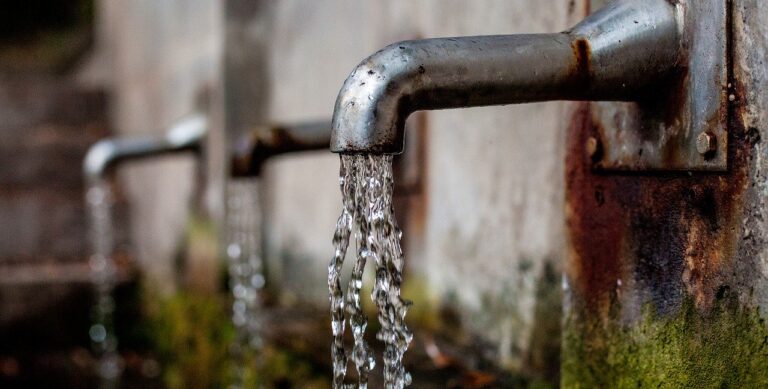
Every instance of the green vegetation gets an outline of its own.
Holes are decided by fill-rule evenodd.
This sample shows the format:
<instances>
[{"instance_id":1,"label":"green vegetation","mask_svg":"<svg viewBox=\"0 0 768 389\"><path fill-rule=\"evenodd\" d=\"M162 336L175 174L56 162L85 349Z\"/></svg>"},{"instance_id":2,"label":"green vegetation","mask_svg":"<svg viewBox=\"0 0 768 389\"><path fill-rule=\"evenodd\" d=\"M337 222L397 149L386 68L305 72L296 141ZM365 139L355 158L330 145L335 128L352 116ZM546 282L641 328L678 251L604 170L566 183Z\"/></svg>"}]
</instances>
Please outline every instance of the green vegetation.
<instances>
[{"instance_id":1,"label":"green vegetation","mask_svg":"<svg viewBox=\"0 0 768 389\"><path fill-rule=\"evenodd\" d=\"M280 349L267 345L258 353L246 353L239 358L234 358L230 351L235 338L235 330L229 319L229 300L221 296L212 296L199 293L183 292L150 305L148 325L150 329L152 349L158 354L162 372L162 381L167 388L203 388L226 387L238 380L237 367L240 360L245 368L242 375L246 387L283 387L328 388L327 375L317 371L310 357L291 350Z\"/></svg>"},{"instance_id":2,"label":"green vegetation","mask_svg":"<svg viewBox=\"0 0 768 389\"><path fill-rule=\"evenodd\" d=\"M229 348L235 338L234 329L225 318L229 317L227 306L221 298L199 294L187 293L181 293L158 302L149 307L149 316L153 347L158 354L162 368L163 381L170 388L217 387L226 387L232 378L228 364Z\"/></svg>"},{"instance_id":3,"label":"green vegetation","mask_svg":"<svg viewBox=\"0 0 768 389\"><path fill-rule=\"evenodd\" d=\"M742 307L734 297L719 300L715 308L707 314L699 312L691 302L686 302L676 315L662 317L656 314L652 307L645 307L641 320L629 326L621 326L615 318L607 324L594 320L570 317L566 324L562 363L563 387L572 388L612 387L619 388L661 387L722 388L747 388L768 387L768 330L757 309Z\"/></svg>"}]
</instances>

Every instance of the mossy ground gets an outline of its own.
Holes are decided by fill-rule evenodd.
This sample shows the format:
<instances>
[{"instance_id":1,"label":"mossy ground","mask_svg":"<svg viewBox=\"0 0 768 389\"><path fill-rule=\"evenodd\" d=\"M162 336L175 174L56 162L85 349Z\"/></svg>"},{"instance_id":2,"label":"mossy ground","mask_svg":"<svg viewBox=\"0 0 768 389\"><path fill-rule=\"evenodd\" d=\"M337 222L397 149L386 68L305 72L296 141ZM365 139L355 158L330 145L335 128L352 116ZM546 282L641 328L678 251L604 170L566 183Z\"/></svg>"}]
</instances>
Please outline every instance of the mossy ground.
<instances>
[{"instance_id":1,"label":"mossy ground","mask_svg":"<svg viewBox=\"0 0 768 389\"><path fill-rule=\"evenodd\" d=\"M238 380L238 369L243 369L241 376L246 387L288 387L321 388L329 387L323 364L316 361L314 356L293 348L279 347L268 342L260 351L243 353L240 358L233 358L232 347L235 337L234 327L229 320L229 299L224 296L220 296L189 292L183 292L150 305L147 324L151 338L152 352L157 353L162 373L161 379L165 388L202 388L227 387Z\"/></svg>"}]
</instances>

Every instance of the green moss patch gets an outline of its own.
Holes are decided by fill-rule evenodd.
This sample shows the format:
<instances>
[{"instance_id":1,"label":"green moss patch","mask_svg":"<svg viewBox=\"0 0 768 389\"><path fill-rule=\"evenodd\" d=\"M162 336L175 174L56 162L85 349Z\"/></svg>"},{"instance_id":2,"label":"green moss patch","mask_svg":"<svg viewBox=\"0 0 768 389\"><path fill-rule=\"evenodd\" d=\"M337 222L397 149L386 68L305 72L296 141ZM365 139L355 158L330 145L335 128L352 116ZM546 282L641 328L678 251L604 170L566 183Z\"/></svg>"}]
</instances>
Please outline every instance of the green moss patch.
<instances>
[{"instance_id":1,"label":"green moss patch","mask_svg":"<svg viewBox=\"0 0 768 389\"><path fill-rule=\"evenodd\" d=\"M701 388L747 388L768 387L768 330L757 309L741 307L734 298L727 301L719 301L711 312L701 314L690 301L685 303L676 315L661 317L649 306L645 308L641 320L629 326L617 324L618 320L612 319L608 324L586 316L578 317L571 315L566 322L562 360L562 388L577 388L613 387L618 388L678 388L682 387Z\"/></svg>"}]
</instances>

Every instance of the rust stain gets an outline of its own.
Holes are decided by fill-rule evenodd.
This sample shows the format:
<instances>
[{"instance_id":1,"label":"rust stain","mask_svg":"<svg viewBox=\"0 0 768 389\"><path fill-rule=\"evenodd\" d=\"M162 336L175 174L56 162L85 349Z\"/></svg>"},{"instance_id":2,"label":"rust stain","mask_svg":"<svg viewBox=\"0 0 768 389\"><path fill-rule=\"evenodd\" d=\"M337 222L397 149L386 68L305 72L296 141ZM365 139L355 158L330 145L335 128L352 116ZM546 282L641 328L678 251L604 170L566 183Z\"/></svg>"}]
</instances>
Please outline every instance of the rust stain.
<instances>
[{"instance_id":1,"label":"rust stain","mask_svg":"<svg viewBox=\"0 0 768 389\"><path fill-rule=\"evenodd\" d=\"M583 146L590 136L599 137L592 125L588 103L579 103L569 129L568 150L566 161L566 185L567 191L566 212L566 222L569 233L569 247L567 269L571 279L588 305L595 308L607 306L611 298L610 294L622 272L621 263L616 259L621 257L621 243L626 233L626 226L622 223L613 222L623 214L619 204L613 196L616 191L610 181L591 175L589 171L591 163L584 152ZM595 250L590 245L600 248Z\"/></svg>"},{"instance_id":2,"label":"rust stain","mask_svg":"<svg viewBox=\"0 0 768 389\"><path fill-rule=\"evenodd\" d=\"M234 147L230 161L230 174L234 177L245 177L255 175L252 168L253 152L253 148L257 141L256 137L252 134L249 134L246 138L240 139L238 143Z\"/></svg>"},{"instance_id":3,"label":"rust stain","mask_svg":"<svg viewBox=\"0 0 768 389\"><path fill-rule=\"evenodd\" d=\"M741 206L747 182L747 162L751 149L748 134L735 119L730 125L729 160L730 171L721 174L709 173L652 172L644 173L600 173L592 169L593 164L584 147L589 137L601 138L601 129L592 120L589 103L577 103L567 141L566 170L566 221L569 240L567 270L573 291L579 297L573 300L589 313L604 317L620 306L619 285L632 280L643 295L661 314L676 309L687 293L702 312L711 308L718 289L724 285L731 271L730 266L740 236Z\"/></svg>"},{"instance_id":4,"label":"rust stain","mask_svg":"<svg viewBox=\"0 0 768 389\"><path fill-rule=\"evenodd\" d=\"M574 61L572 72L572 78L574 81L574 88L582 88L587 86L592 75L591 64L591 50L589 42L583 38L578 38L573 41L572 46Z\"/></svg>"},{"instance_id":5,"label":"rust stain","mask_svg":"<svg viewBox=\"0 0 768 389\"><path fill-rule=\"evenodd\" d=\"M294 136L289 128L281 127L278 126L259 131L255 131L242 143L237 146L230 161L231 173L234 177L253 176L258 176L261 172L262 166L266 160L278 155L293 152L328 149L328 144L324 142L308 141L300 139Z\"/></svg>"}]
</instances>

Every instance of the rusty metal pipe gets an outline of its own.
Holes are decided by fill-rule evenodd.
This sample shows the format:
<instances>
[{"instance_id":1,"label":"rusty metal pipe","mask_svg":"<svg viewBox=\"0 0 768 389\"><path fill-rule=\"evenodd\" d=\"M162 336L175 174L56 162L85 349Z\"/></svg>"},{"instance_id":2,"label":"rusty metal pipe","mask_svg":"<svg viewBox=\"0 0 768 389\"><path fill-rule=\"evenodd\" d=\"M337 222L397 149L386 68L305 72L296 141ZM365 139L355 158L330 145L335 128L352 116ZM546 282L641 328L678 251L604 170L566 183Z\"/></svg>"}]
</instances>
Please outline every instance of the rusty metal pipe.
<instances>
[{"instance_id":1,"label":"rusty metal pipe","mask_svg":"<svg viewBox=\"0 0 768 389\"><path fill-rule=\"evenodd\" d=\"M263 163L268 159L278 155L297 152L327 149L331 136L331 120L291 124L281 124L256 128L245 136L237 140L231 160L231 173L233 177L239 177L256 176L260 174Z\"/></svg>"},{"instance_id":2,"label":"rusty metal pipe","mask_svg":"<svg viewBox=\"0 0 768 389\"><path fill-rule=\"evenodd\" d=\"M332 124L331 151L341 153L400 153L404 145L404 124L407 117L414 111L511 104L552 100L591 100L634 101L656 87L661 87L666 76L674 72L680 60L682 27L680 11L667 0L618 0L601 9L570 30L563 33L446 38L406 41L390 45L363 61L348 77L337 98Z\"/></svg>"},{"instance_id":3,"label":"rusty metal pipe","mask_svg":"<svg viewBox=\"0 0 768 389\"><path fill-rule=\"evenodd\" d=\"M196 113L182 119L171 127L164 136L158 137L114 138L101 140L93 145L87 153L83 163L83 174L90 183L103 178L113 167L125 161L192 151L199 151L208 129L208 120L206 116Z\"/></svg>"}]
</instances>

